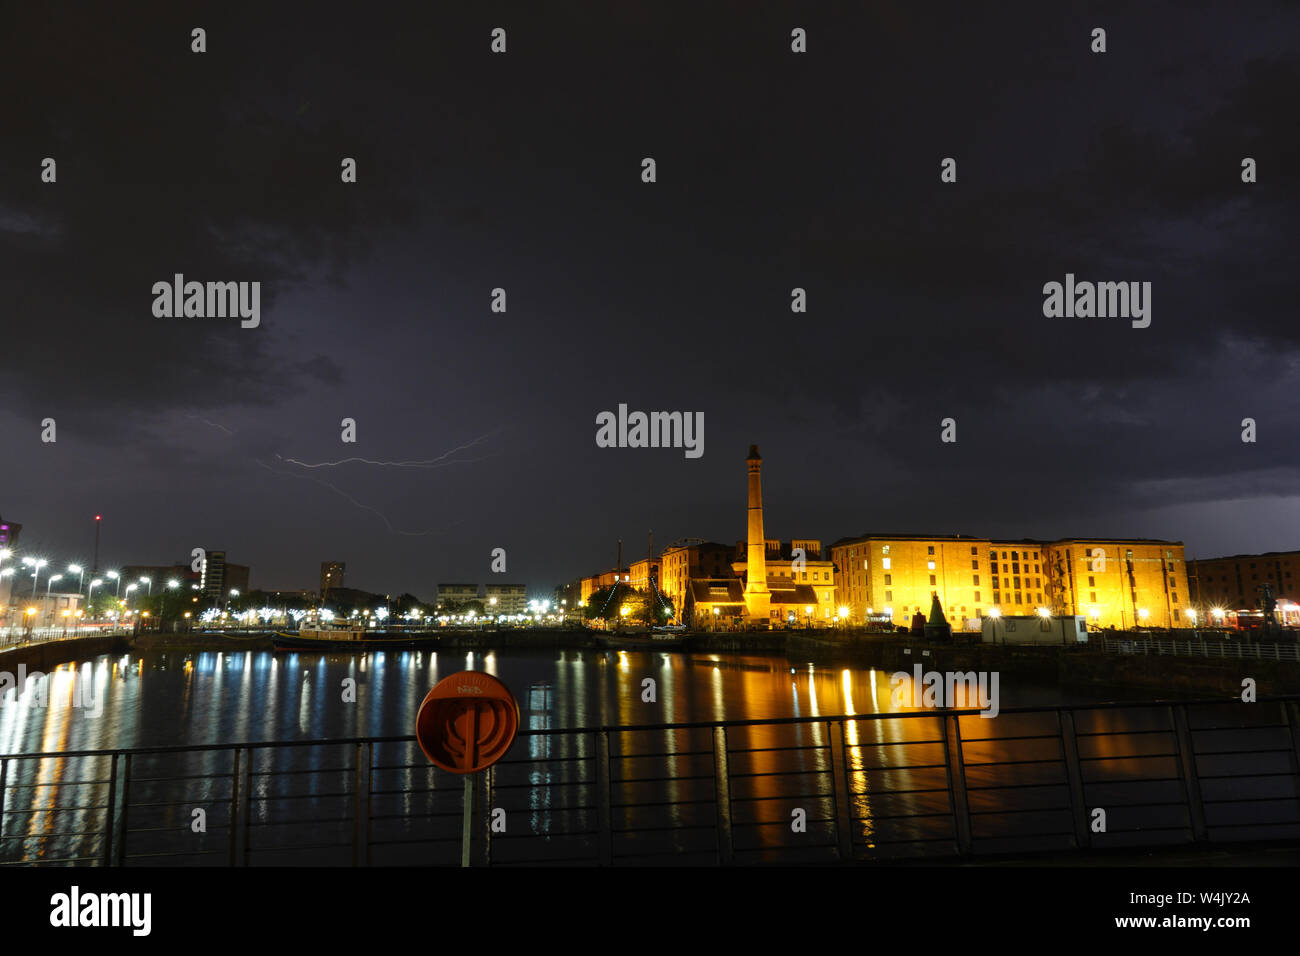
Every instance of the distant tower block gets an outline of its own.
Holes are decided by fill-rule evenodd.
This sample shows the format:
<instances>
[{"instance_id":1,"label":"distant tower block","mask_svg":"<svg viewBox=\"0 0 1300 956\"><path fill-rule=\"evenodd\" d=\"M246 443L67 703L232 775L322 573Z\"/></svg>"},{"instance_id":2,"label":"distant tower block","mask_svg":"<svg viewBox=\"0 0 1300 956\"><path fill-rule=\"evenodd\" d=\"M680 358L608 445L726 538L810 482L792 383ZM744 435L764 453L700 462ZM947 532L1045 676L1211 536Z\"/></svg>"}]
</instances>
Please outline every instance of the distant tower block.
<instances>
[{"instance_id":1,"label":"distant tower block","mask_svg":"<svg viewBox=\"0 0 1300 956\"><path fill-rule=\"evenodd\" d=\"M747 458L748 482L748 519L746 589L744 595L747 623L767 626L770 622L770 592L767 586L766 569L766 545L763 522L761 483L761 472L762 460L756 445L752 445Z\"/></svg>"}]
</instances>

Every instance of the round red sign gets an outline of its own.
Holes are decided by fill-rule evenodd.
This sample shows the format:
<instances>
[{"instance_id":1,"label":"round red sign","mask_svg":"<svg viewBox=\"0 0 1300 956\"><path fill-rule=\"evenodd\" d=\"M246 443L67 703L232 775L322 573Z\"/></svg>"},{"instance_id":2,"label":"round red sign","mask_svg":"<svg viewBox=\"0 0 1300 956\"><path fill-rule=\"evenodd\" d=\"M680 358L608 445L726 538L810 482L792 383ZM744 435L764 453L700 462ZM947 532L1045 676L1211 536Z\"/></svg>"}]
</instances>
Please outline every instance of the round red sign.
<instances>
[{"instance_id":1,"label":"round red sign","mask_svg":"<svg viewBox=\"0 0 1300 956\"><path fill-rule=\"evenodd\" d=\"M516 735L520 720L518 704L508 688L494 676L483 672L465 671L443 678L426 696L417 713L416 735L422 751L433 764L450 772L464 774L478 772L496 763L509 749Z\"/></svg>"}]
</instances>

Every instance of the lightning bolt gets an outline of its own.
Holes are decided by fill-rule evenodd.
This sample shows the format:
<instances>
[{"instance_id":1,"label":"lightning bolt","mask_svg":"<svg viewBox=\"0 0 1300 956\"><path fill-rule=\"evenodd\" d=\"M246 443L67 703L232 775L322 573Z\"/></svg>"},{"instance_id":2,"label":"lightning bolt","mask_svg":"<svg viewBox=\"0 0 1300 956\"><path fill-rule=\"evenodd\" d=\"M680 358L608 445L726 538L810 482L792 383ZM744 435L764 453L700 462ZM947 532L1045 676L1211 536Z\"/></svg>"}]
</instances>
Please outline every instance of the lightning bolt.
<instances>
[{"instance_id":1,"label":"lightning bolt","mask_svg":"<svg viewBox=\"0 0 1300 956\"><path fill-rule=\"evenodd\" d=\"M437 528L424 531L409 531L396 529L385 515L377 509L357 500L333 484L317 477L278 471L258 459L253 459L258 465L278 476L297 478L312 481L322 485L339 495L357 507L370 512L379 517L390 533L403 536L425 536L447 531L467 521L468 517L441 528Z\"/></svg>"},{"instance_id":2,"label":"lightning bolt","mask_svg":"<svg viewBox=\"0 0 1300 956\"><path fill-rule=\"evenodd\" d=\"M328 467L336 467L351 463L361 463L383 467L434 468L457 463L470 463L485 460L496 455L473 458L447 460L450 456L474 446L496 435L501 429L497 429L452 449L433 459L398 461L380 461L354 457L336 461L308 463L292 458L286 458L277 454L276 458L289 464L312 469Z\"/></svg>"}]
</instances>

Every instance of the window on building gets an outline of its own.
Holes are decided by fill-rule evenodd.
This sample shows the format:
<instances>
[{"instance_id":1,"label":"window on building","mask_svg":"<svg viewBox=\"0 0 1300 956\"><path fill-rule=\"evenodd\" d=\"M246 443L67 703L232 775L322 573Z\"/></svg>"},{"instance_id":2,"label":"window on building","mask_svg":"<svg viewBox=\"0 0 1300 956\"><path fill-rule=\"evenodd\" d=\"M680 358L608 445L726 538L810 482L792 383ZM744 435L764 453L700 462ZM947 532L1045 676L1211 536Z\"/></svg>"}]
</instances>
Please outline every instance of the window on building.
<instances>
[{"instance_id":1,"label":"window on building","mask_svg":"<svg viewBox=\"0 0 1300 956\"><path fill-rule=\"evenodd\" d=\"M1014 589L1018 590L1021 588L1020 577L1013 577L1013 585Z\"/></svg>"},{"instance_id":2,"label":"window on building","mask_svg":"<svg viewBox=\"0 0 1300 956\"><path fill-rule=\"evenodd\" d=\"M972 560L972 569L978 570L979 566L978 560Z\"/></svg>"},{"instance_id":3,"label":"window on building","mask_svg":"<svg viewBox=\"0 0 1300 956\"><path fill-rule=\"evenodd\" d=\"M929 570L933 570L937 567L934 561L928 561L927 566Z\"/></svg>"},{"instance_id":4,"label":"window on building","mask_svg":"<svg viewBox=\"0 0 1300 956\"><path fill-rule=\"evenodd\" d=\"M932 545L928 547L928 554L932 555L935 553L934 546Z\"/></svg>"},{"instance_id":5,"label":"window on building","mask_svg":"<svg viewBox=\"0 0 1300 956\"><path fill-rule=\"evenodd\" d=\"M1096 603L1097 599L1095 590L1094 592L1090 592L1090 597L1089 599L1091 603Z\"/></svg>"},{"instance_id":6,"label":"window on building","mask_svg":"<svg viewBox=\"0 0 1300 956\"><path fill-rule=\"evenodd\" d=\"M932 586L936 584L936 575L929 575L929 582Z\"/></svg>"},{"instance_id":7,"label":"window on building","mask_svg":"<svg viewBox=\"0 0 1300 956\"><path fill-rule=\"evenodd\" d=\"M891 559L887 557L882 559L882 567L886 570L891 569Z\"/></svg>"},{"instance_id":8,"label":"window on building","mask_svg":"<svg viewBox=\"0 0 1300 956\"><path fill-rule=\"evenodd\" d=\"M972 556L976 556L978 554L978 550L976 546L972 546L971 548L971 552L970 552Z\"/></svg>"},{"instance_id":9,"label":"window on building","mask_svg":"<svg viewBox=\"0 0 1300 956\"><path fill-rule=\"evenodd\" d=\"M978 602L981 600L981 593L978 591L974 591L974 600Z\"/></svg>"},{"instance_id":10,"label":"window on building","mask_svg":"<svg viewBox=\"0 0 1300 956\"><path fill-rule=\"evenodd\" d=\"M889 545L884 545L881 549L882 555L887 555L891 554Z\"/></svg>"},{"instance_id":11,"label":"window on building","mask_svg":"<svg viewBox=\"0 0 1300 956\"><path fill-rule=\"evenodd\" d=\"M885 600L888 602L892 602L893 598L892 595L892 591L887 590L885 593Z\"/></svg>"},{"instance_id":12,"label":"window on building","mask_svg":"<svg viewBox=\"0 0 1300 956\"><path fill-rule=\"evenodd\" d=\"M884 581L885 585L892 585L892 575L887 573L884 577Z\"/></svg>"},{"instance_id":13,"label":"window on building","mask_svg":"<svg viewBox=\"0 0 1300 956\"><path fill-rule=\"evenodd\" d=\"M992 585L995 589L999 588L999 579L997 576L993 576L992 581Z\"/></svg>"},{"instance_id":14,"label":"window on building","mask_svg":"<svg viewBox=\"0 0 1300 956\"><path fill-rule=\"evenodd\" d=\"M1088 587L1095 587L1095 576L1088 576Z\"/></svg>"},{"instance_id":15,"label":"window on building","mask_svg":"<svg viewBox=\"0 0 1300 956\"><path fill-rule=\"evenodd\" d=\"M972 576L973 580L973 586L979 586L980 582L980 576L977 574Z\"/></svg>"},{"instance_id":16,"label":"window on building","mask_svg":"<svg viewBox=\"0 0 1300 956\"><path fill-rule=\"evenodd\" d=\"M1019 605L1023 603L1020 592L1015 592L1015 603Z\"/></svg>"},{"instance_id":17,"label":"window on building","mask_svg":"<svg viewBox=\"0 0 1300 956\"><path fill-rule=\"evenodd\" d=\"M993 602L995 605L1001 603L1001 596L999 592L994 592L993 597Z\"/></svg>"}]
</instances>

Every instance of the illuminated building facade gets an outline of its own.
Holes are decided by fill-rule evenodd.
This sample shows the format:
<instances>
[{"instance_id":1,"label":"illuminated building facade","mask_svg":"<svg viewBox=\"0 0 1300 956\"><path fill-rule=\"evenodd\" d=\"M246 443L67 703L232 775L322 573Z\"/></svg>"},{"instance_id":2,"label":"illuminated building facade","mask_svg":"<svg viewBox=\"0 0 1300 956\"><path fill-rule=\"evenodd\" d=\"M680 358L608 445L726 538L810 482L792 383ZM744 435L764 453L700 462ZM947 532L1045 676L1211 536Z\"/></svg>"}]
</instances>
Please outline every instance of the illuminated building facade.
<instances>
[{"instance_id":1,"label":"illuminated building facade","mask_svg":"<svg viewBox=\"0 0 1300 956\"><path fill-rule=\"evenodd\" d=\"M733 567L734 553L733 548L721 543L693 539L686 542L674 544L663 551L659 558L660 564L659 588L662 594L679 612L686 607L691 580L715 580L737 577Z\"/></svg>"},{"instance_id":2,"label":"illuminated building facade","mask_svg":"<svg viewBox=\"0 0 1300 956\"><path fill-rule=\"evenodd\" d=\"M1091 625L1124 629L1141 626L1167 628L1195 626L1195 615L1187 612L1192 606L1183 543L1145 539L1109 539L1075 538L1045 544L1051 569L1053 609L1059 613L1085 615Z\"/></svg>"},{"instance_id":3,"label":"illuminated building facade","mask_svg":"<svg viewBox=\"0 0 1300 956\"><path fill-rule=\"evenodd\" d=\"M885 616L903 625L918 611L927 615L935 594L956 630L990 613L1014 615L1035 613L1082 614L1096 627L1193 627L1195 615L1188 615L1189 590L1182 543L1144 539L1065 539L1054 541L989 539L957 535L879 535L842 539L830 547L838 593L855 624Z\"/></svg>"},{"instance_id":4,"label":"illuminated building facade","mask_svg":"<svg viewBox=\"0 0 1300 956\"><path fill-rule=\"evenodd\" d=\"M1221 624L1223 616L1215 612L1254 611L1261 608L1262 586L1268 584L1277 603L1276 618L1278 622L1293 626L1300 625L1300 605L1296 604L1300 593L1297 583L1300 578L1300 551L1236 555L1188 562L1188 573L1193 606L1200 620L1213 625Z\"/></svg>"},{"instance_id":5,"label":"illuminated building facade","mask_svg":"<svg viewBox=\"0 0 1300 956\"><path fill-rule=\"evenodd\" d=\"M933 595L938 594L947 617L955 629L962 628L962 619L977 619L994 604L990 540L961 535L933 535L881 534L842 539L830 547L838 602L848 608L850 622L864 623L869 617L886 616L898 624L908 624L916 612L929 615Z\"/></svg>"},{"instance_id":6,"label":"illuminated building facade","mask_svg":"<svg viewBox=\"0 0 1300 956\"><path fill-rule=\"evenodd\" d=\"M660 570L660 563L658 559L647 558L632 563L628 569L629 582L632 588L638 591L652 592L651 580L658 586Z\"/></svg>"},{"instance_id":7,"label":"illuminated building facade","mask_svg":"<svg viewBox=\"0 0 1300 956\"><path fill-rule=\"evenodd\" d=\"M507 615L521 615L527 611L526 586L521 584L487 584L485 588L484 606L486 612L494 616Z\"/></svg>"}]
</instances>

